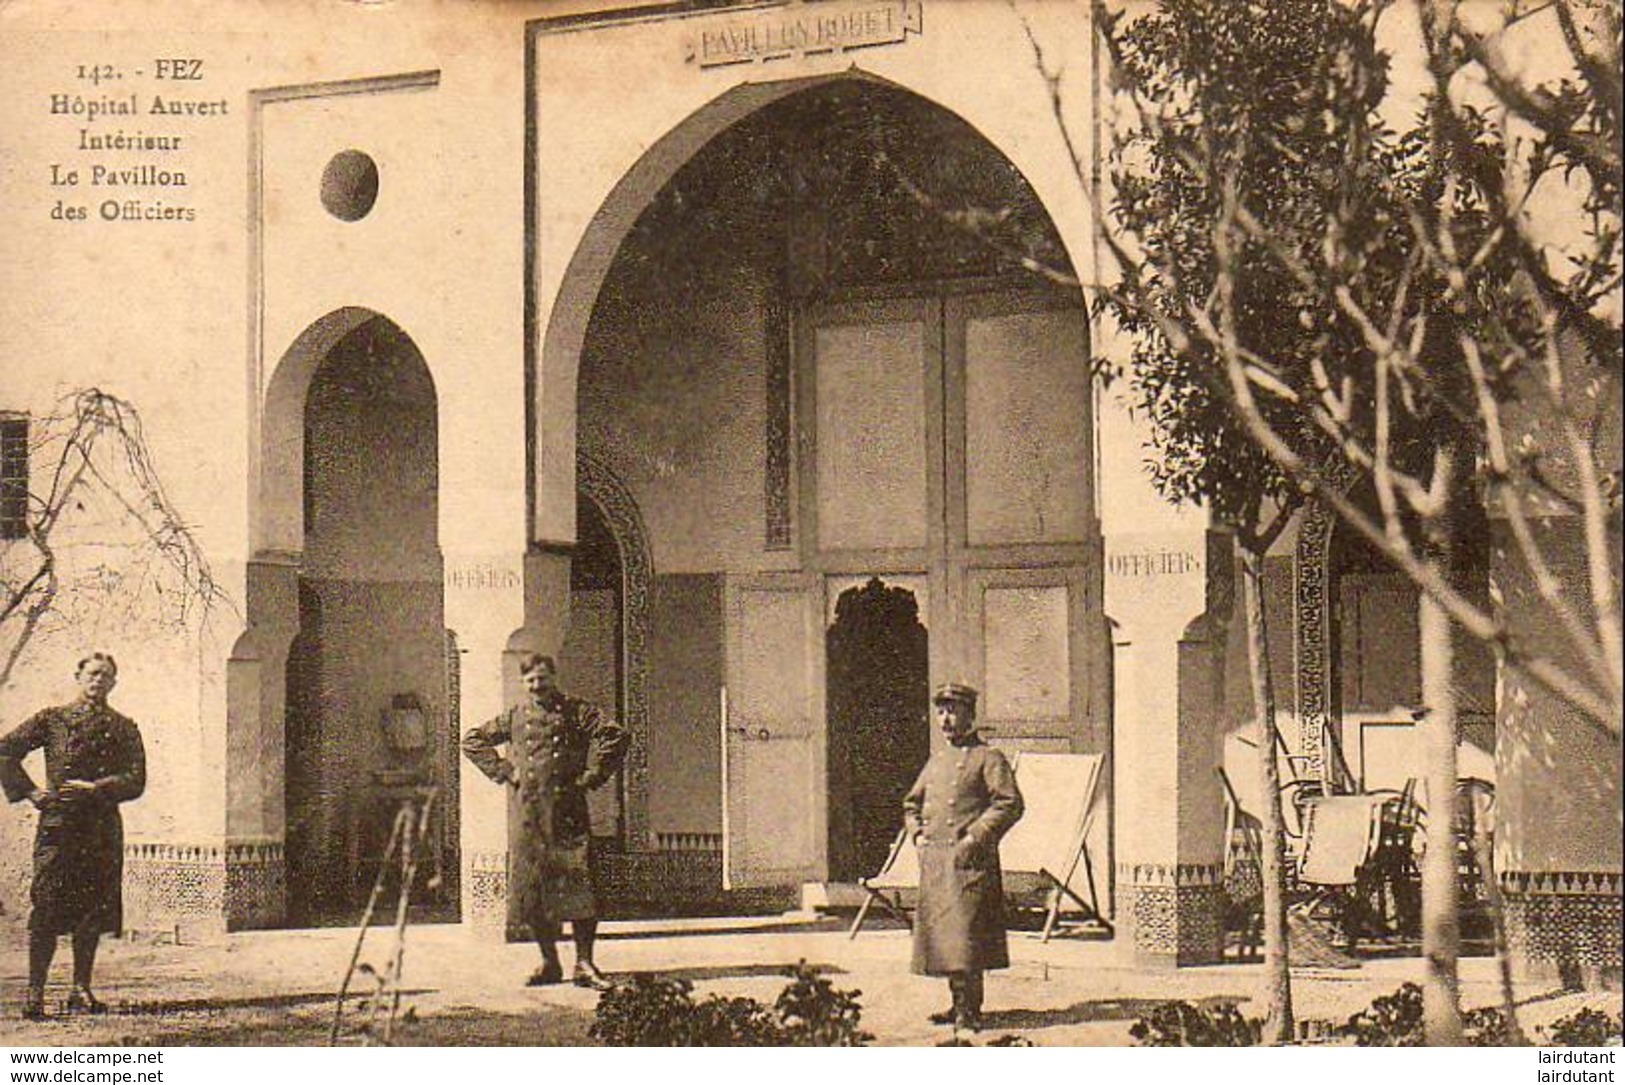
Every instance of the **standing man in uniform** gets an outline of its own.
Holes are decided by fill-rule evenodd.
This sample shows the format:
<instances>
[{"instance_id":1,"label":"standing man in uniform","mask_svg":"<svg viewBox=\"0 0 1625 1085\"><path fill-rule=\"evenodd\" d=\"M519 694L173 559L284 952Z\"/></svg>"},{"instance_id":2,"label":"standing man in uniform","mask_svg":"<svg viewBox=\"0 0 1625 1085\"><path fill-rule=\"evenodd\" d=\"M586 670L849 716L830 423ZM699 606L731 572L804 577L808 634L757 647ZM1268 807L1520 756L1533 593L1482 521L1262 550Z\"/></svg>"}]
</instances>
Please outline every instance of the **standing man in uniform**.
<instances>
[{"instance_id":1,"label":"standing man in uniform","mask_svg":"<svg viewBox=\"0 0 1625 1085\"><path fill-rule=\"evenodd\" d=\"M0 739L0 785L9 801L29 800L39 812L33 858L34 864L29 925L29 977L23 1016L32 1020L44 1017L44 988L60 934L72 935L73 986L66 1005L70 1012L99 1013L107 1008L91 991L92 975L100 934L121 931L123 834L119 804L139 798L146 786L145 752L137 724L108 707L107 698L117 681L117 664L110 655L98 652L81 659L75 675L81 694L72 704L43 710ZM35 749L44 749L46 787L38 787L20 761Z\"/></svg>"},{"instance_id":2,"label":"standing man in uniform","mask_svg":"<svg viewBox=\"0 0 1625 1085\"><path fill-rule=\"evenodd\" d=\"M573 983L600 991L613 986L592 959L597 922L589 865L590 823L587 794L615 776L624 758L629 736L616 722L593 705L566 695L557 687L555 662L550 656L528 654L519 663L528 698L492 720L467 732L462 751L484 774L507 789L509 801L509 854L508 925L528 925L540 948L543 962L527 981L533 986L562 983L563 971L557 947L564 919L570 920L576 949ZM506 745L505 757L496 747Z\"/></svg>"},{"instance_id":3,"label":"standing man in uniform","mask_svg":"<svg viewBox=\"0 0 1625 1085\"><path fill-rule=\"evenodd\" d=\"M933 695L934 715L947 743L934 752L903 802L907 829L920 854L920 901L914 929L912 970L918 974L948 977L953 1005L931 1016L931 1022L974 1031L980 1027L984 971L1009 967L1003 911L1003 892L998 850L999 841L1023 814L1024 806L1011 766L1003 754L985 743L975 729L977 690L967 685L947 684Z\"/></svg>"}]
</instances>

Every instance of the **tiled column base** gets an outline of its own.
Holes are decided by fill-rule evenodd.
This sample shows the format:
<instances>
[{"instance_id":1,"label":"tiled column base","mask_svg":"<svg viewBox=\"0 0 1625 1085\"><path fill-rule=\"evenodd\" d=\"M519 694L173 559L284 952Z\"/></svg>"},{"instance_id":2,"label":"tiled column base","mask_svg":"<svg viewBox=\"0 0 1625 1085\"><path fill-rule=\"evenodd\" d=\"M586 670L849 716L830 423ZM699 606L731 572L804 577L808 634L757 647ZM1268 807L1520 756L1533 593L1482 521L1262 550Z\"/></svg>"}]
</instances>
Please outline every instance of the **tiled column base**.
<instances>
[{"instance_id":1,"label":"tiled column base","mask_svg":"<svg viewBox=\"0 0 1625 1085\"><path fill-rule=\"evenodd\" d=\"M225 902L227 929L233 931L281 928L287 923L286 863L283 844L269 843L229 845L226 852L226 889Z\"/></svg>"},{"instance_id":2,"label":"tiled column base","mask_svg":"<svg viewBox=\"0 0 1625 1085\"><path fill-rule=\"evenodd\" d=\"M1622 963L1622 926L1625 922L1620 872L1510 872L1500 875L1509 947L1519 971L1532 978L1557 978L1569 986L1620 988Z\"/></svg>"},{"instance_id":3,"label":"tiled column base","mask_svg":"<svg viewBox=\"0 0 1625 1085\"><path fill-rule=\"evenodd\" d=\"M1223 927L1222 865L1214 864L1193 864L1173 866L1124 864L1118 868L1119 924L1135 967L1175 967L1216 963L1222 959Z\"/></svg>"},{"instance_id":4,"label":"tiled column base","mask_svg":"<svg viewBox=\"0 0 1625 1085\"><path fill-rule=\"evenodd\" d=\"M505 852L468 852L468 866L464 876L467 893L467 902L464 915L467 925L477 938L493 941L514 940L513 933L506 930L507 856Z\"/></svg>"}]
</instances>

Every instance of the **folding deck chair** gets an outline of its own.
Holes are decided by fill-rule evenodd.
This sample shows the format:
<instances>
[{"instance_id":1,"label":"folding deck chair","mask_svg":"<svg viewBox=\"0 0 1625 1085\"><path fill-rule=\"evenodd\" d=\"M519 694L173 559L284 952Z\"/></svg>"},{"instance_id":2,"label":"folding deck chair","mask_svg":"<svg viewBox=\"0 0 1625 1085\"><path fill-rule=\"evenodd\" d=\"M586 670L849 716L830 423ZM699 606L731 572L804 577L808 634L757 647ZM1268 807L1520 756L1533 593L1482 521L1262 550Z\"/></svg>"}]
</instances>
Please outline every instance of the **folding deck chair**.
<instances>
[{"instance_id":1,"label":"folding deck chair","mask_svg":"<svg viewBox=\"0 0 1625 1085\"><path fill-rule=\"evenodd\" d=\"M1067 900L1074 902L1088 920L1110 932L1111 927L1099 905L1088 838L1096 823L1101 757L1093 755L1017 753L1013 766L1026 803L1027 812L1000 844L1001 868L1007 877L1006 892L1024 875L1037 878L1044 886L1046 914L1042 937L1046 942L1054 933ZM911 925L903 894L919 890L918 852L904 831L899 832L880 871L858 882L866 894L848 934L855 938L875 905Z\"/></svg>"},{"instance_id":2,"label":"folding deck chair","mask_svg":"<svg viewBox=\"0 0 1625 1085\"><path fill-rule=\"evenodd\" d=\"M1001 866L1006 876L1036 876L1044 884L1047 900L1042 939L1047 942L1054 933L1068 899L1083 913L1083 920L1108 933L1113 929L1099 903L1089 839L1097 823L1103 760L1100 755L1021 752L1014 757L1014 771L1028 811L1001 843Z\"/></svg>"},{"instance_id":3,"label":"folding deck chair","mask_svg":"<svg viewBox=\"0 0 1625 1085\"><path fill-rule=\"evenodd\" d=\"M880 870L873 876L859 879L859 884L866 894L849 931L849 938L856 938L872 907L877 904L912 928L912 921L903 904L903 892L918 890L920 877L917 849L907 837L906 827L898 833L891 846L888 856Z\"/></svg>"},{"instance_id":4,"label":"folding deck chair","mask_svg":"<svg viewBox=\"0 0 1625 1085\"><path fill-rule=\"evenodd\" d=\"M1308 899L1298 907L1304 915L1323 914L1328 907L1335 908L1347 943L1352 947L1358 939L1362 923L1371 917L1386 928L1391 907L1398 905L1398 890L1415 872L1410 853L1411 831L1415 824L1414 803L1405 792L1381 791L1366 794L1310 796L1303 804L1304 832L1296 869L1297 884L1309 891Z\"/></svg>"}]
</instances>

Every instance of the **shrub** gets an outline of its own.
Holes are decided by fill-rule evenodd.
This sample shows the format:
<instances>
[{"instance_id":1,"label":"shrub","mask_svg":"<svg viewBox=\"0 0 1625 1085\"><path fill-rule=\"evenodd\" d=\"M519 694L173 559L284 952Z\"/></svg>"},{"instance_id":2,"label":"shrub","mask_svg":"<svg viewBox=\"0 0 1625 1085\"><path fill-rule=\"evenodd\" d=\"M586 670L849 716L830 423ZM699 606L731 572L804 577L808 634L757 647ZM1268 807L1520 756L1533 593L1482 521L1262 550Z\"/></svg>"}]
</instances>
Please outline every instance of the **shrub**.
<instances>
[{"instance_id":1,"label":"shrub","mask_svg":"<svg viewBox=\"0 0 1625 1085\"><path fill-rule=\"evenodd\" d=\"M1510 1046L1512 1041L1506 1016L1500 1008L1486 1007L1466 1012L1463 1016L1464 1032L1468 1045L1478 1047Z\"/></svg>"},{"instance_id":2,"label":"shrub","mask_svg":"<svg viewBox=\"0 0 1625 1085\"><path fill-rule=\"evenodd\" d=\"M1138 1046L1163 1047L1241 1047L1258 1045L1262 1032L1262 1022L1245 1018L1234 1004L1224 1003L1208 1008L1181 1001L1170 1001L1154 1007L1148 1015L1136 1021L1130 1030L1130 1035Z\"/></svg>"},{"instance_id":3,"label":"shrub","mask_svg":"<svg viewBox=\"0 0 1625 1085\"><path fill-rule=\"evenodd\" d=\"M1551 1044L1559 1046L1602 1046L1619 1043L1625 1031L1625 1014L1612 1017L1601 1011L1585 1007L1576 1013L1559 1019L1540 1031Z\"/></svg>"},{"instance_id":4,"label":"shrub","mask_svg":"<svg viewBox=\"0 0 1625 1085\"><path fill-rule=\"evenodd\" d=\"M861 992L837 989L804 962L787 972L793 979L771 1007L746 997L725 998L714 994L696 1003L691 982L637 975L627 984L605 993L599 1001L589 1035L607 1046L639 1046L749 1047L754 1046L863 1046L874 1038L859 1028Z\"/></svg>"},{"instance_id":5,"label":"shrub","mask_svg":"<svg viewBox=\"0 0 1625 1085\"><path fill-rule=\"evenodd\" d=\"M865 1046L873 1037L859 1028L861 1009L857 996L862 992L838 990L803 961L790 972L794 980L778 996L774 1009L786 1043L792 1046L812 1046L835 1047Z\"/></svg>"},{"instance_id":6,"label":"shrub","mask_svg":"<svg viewBox=\"0 0 1625 1085\"><path fill-rule=\"evenodd\" d=\"M1368 1008L1351 1016L1342 1032L1354 1039L1356 1046L1369 1047L1398 1046L1420 1046L1423 1042L1423 990L1415 983L1404 983L1394 994L1377 997Z\"/></svg>"},{"instance_id":7,"label":"shrub","mask_svg":"<svg viewBox=\"0 0 1625 1085\"><path fill-rule=\"evenodd\" d=\"M1392 994L1378 997L1368 1009L1351 1016L1341 1032L1353 1038L1357 1046L1422 1046L1425 1042L1422 989L1414 983L1405 983ZM1462 1019L1464 1041L1467 1045L1478 1047L1507 1046L1511 1041L1509 1024L1503 1011L1497 1007L1485 1007L1465 1012Z\"/></svg>"},{"instance_id":8,"label":"shrub","mask_svg":"<svg viewBox=\"0 0 1625 1085\"><path fill-rule=\"evenodd\" d=\"M589 1035L603 1043L616 1046L688 1046L695 1015L691 996L692 984L685 980L667 980L641 974L633 977L631 981L603 994L598 1003Z\"/></svg>"}]
</instances>

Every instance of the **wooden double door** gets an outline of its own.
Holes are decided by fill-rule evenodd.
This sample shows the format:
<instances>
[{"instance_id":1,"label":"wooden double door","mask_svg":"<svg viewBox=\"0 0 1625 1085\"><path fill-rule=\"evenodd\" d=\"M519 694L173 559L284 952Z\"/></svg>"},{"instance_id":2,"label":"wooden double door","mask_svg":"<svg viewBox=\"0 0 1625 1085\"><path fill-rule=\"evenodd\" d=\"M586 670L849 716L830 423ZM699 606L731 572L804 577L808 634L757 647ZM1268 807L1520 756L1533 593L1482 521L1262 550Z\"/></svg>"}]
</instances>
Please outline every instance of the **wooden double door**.
<instances>
[{"instance_id":1,"label":"wooden double door","mask_svg":"<svg viewBox=\"0 0 1625 1085\"><path fill-rule=\"evenodd\" d=\"M725 594L726 653L723 722L724 851L727 884L733 888L777 886L870 874L887 809L900 825L897 802L934 742L922 691L942 681L967 681L983 691L981 717L992 740L1011 749L1102 750L1107 739L1098 521L1094 496L1094 404L1085 313L1076 297L1006 290L850 300L804 307L795 318L794 385L795 541L799 570L729 576ZM866 591L892 614L853 652L841 607L863 607ZM911 598L918 630L895 612ZM863 673L866 652L886 674ZM865 710L862 698L881 700L889 709Z\"/></svg>"}]
</instances>

